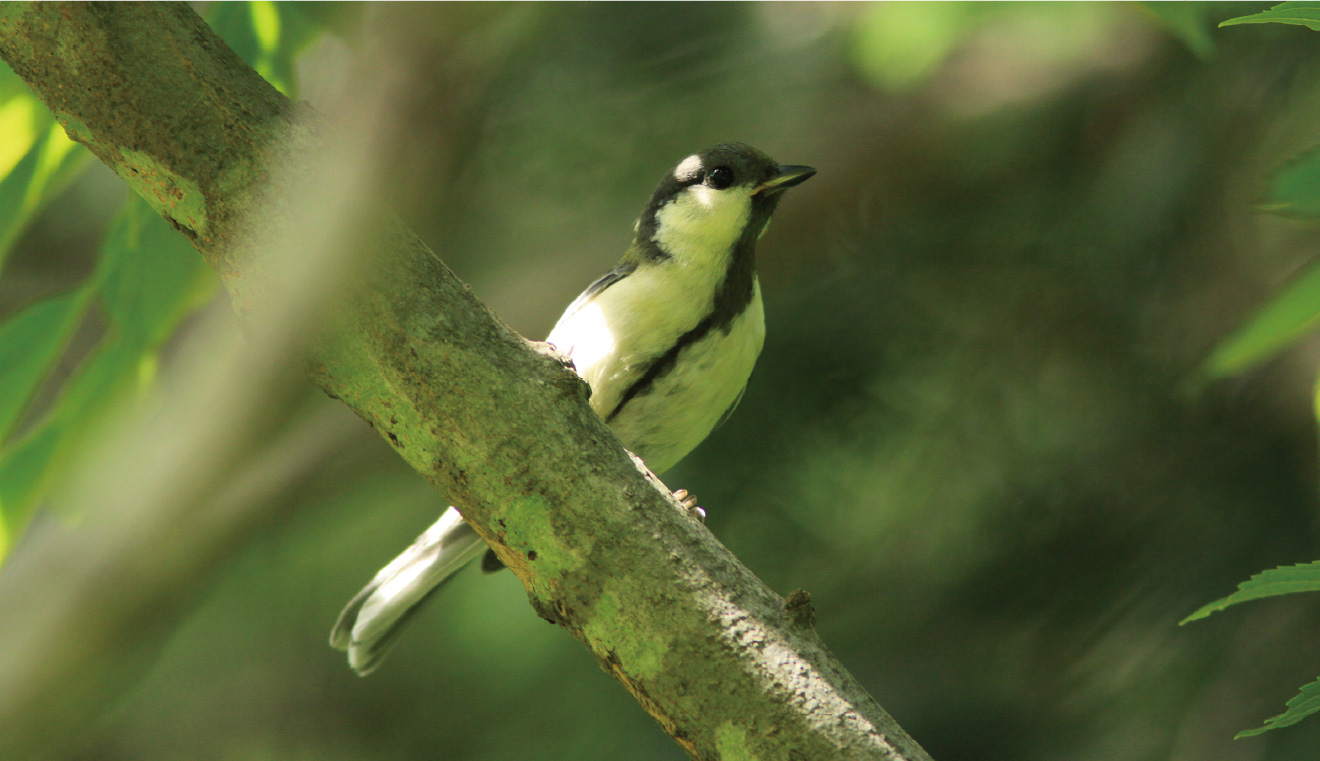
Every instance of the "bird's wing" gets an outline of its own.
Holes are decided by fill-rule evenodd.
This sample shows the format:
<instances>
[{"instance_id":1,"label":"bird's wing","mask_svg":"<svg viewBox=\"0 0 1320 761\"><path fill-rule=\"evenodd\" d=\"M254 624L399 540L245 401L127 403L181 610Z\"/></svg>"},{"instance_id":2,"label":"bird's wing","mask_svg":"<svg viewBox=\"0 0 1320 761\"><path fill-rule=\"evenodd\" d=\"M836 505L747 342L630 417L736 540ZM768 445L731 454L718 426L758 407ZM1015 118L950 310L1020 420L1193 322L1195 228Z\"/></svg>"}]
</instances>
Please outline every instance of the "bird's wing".
<instances>
[{"instance_id":1,"label":"bird's wing","mask_svg":"<svg viewBox=\"0 0 1320 761\"><path fill-rule=\"evenodd\" d=\"M746 391L746 385L744 385L737 396L721 416L712 430L718 429L724 425L732 415L735 410L738 406Z\"/></svg>"},{"instance_id":2,"label":"bird's wing","mask_svg":"<svg viewBox=\"0 0 1320 761\"><path fill-rule=\"evenodd\" d=\"M575 314L584 306L606 289L634 272L637 268L637 264L633 262L623 262L592 283L572 302L559 319L559 325Z\"/></svg>"}]
</instances>

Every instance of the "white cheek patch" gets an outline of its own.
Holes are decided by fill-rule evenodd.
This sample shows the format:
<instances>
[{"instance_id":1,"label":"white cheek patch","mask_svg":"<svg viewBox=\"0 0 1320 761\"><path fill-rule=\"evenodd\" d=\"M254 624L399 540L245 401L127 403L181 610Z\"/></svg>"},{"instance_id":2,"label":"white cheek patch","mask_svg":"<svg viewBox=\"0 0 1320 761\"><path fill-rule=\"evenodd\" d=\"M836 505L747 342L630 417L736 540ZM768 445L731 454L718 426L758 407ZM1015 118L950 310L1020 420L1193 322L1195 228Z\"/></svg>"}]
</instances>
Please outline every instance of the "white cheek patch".
<instances>
[{"instance_id":1,"label":"white cheek patch","mask_svg":"<svg viewBox=\"0 0 1320 761\"><path fill-rule=\"evenodd\" d=\"M693 179L699 174L703 166L699 155L691 155L683 160L675 169L673 174L674 178L680 181L685 181Z\"/></svg>"},{"instance_id":2,"label":"white cheek patch","mask_svg":"<svg viewBox=\"0 0 1320 761\"><path fill-rule=\"evenodd\" d=\"M688 191L700 206L706 209L712 209L717 202L716 195L720 192L703 185L691 186Z\"/></svg>"}]
</instances>

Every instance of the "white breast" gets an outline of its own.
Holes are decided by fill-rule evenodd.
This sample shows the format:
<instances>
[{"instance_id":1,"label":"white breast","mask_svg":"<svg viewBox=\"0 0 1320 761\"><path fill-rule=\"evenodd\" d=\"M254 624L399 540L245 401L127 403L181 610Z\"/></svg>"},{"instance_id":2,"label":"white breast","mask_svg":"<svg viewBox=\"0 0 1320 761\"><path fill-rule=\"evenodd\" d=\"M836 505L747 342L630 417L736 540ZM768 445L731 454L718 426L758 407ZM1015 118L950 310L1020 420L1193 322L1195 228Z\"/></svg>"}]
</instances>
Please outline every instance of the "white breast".
<instances>
[{"instance_id":1,"label":"white breast","mask_svg":"<svg viewBox=\"0 0 1320 761\"><path fill-rule=\"evenodd\" d=\"M547 340L572 358L577 371L592 387L591 405L603 418L609 415L635 380L682 335L696 326L710 311L714 295L709 284L719 281L705 268L726 266L724 262L671 261L645 266L602 292L587 305L562 317ZM742 392L762 348L765 326L759 283L754 282L751 303L725 330L718 327L682 351L674 368L654 382L648 392L634 397L611 422L611 429L658 474L675 464L706 437Z\"/></svg>"}]
</instances>

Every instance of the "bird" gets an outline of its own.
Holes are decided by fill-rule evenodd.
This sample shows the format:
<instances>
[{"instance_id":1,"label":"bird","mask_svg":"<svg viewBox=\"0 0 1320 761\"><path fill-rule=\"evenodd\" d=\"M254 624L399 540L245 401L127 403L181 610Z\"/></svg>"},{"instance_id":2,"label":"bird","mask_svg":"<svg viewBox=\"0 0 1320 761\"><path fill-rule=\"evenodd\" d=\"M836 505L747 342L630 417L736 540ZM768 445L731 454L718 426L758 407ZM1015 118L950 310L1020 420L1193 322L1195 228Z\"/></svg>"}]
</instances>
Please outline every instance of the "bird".
<instances>
[{"instance_id":1,"label":"bird","mask_svg":"<svg viewBox=\"0 0 1320 761\"><path fill-rule=\"evenodd\" d=\"M566 357L590 389L589 404L625 446L658 475L675 465L729 417L740 401L764 342L765 326L761 291L755 271L755 249L785 191L816 175L816 168L800 165L780 165L763 152L743 143L724 143L688 156L663 177L634 225L634 239L617 265L586 288L561 316L545 341ZM417 611L448 579L487 550L482 568L495 571L503 566L452 506L406 550L384 568L347 604L331 632L331 646L347 651L350 667L363 677L373 671ZM674 493L690 510L701 511L684 489Z\"/></svg>"}]
</instances>

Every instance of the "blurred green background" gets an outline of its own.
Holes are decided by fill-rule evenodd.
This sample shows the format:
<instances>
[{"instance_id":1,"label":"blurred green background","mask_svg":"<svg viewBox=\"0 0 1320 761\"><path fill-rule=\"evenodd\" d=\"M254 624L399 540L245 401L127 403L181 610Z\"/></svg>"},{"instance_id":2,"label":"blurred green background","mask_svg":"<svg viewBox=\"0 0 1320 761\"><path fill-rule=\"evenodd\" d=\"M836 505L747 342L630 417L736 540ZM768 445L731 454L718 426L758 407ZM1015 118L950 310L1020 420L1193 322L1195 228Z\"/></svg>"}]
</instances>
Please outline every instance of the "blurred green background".
<instances>
[{"instance_id":1,"label":"blurred green background","mask_svg":"<svg viewBox=\"0 0 1320 761\"><path fill-rule=\"evenodd\" d=\"M694 150L735 139L821 172L787 197L758 253L769 329L763 354L738 413L665 479L698 494L713 532L776 591L810 590L822 638L880 702L939 761L1135 759L1313 761L1320 750L1320 719L1236 742L1320 673L1320 605L1304 595L1253 603L1180 629L1179 619L1260 569L1319 559L1313 386L1320 342L1307 340L1246 373L1198 383L1206 356L1320 251L1315 223L1261 211L1270 179L1296 155L1320 142L1320 33L1274 24L1215 28L1267 4L609 4L425 5L312 10L293 73L269 61L262 74L292 82L312 105L337 98L354 57L387 49L408 90L390 202L461 278L517 331L539 339L581 288L623 253L636 215L662 174ZM364 425L351 451L298 483L276 529L237 549L140 681L121 696L78 759L264 761L411 759L682 759L680 750L574 640L534 616L514 576L464 571L416 621L379 673L359 680L325 641L340 606L445 505ZM0 280L0 320L85 280L126 190L104 166L87 161L17 236ZM91 313L55 366L55 376L72 374L106 323ZM11 113L27 95L10 88L0 130L44 117Z\"/></svg>"}]
</instances>

